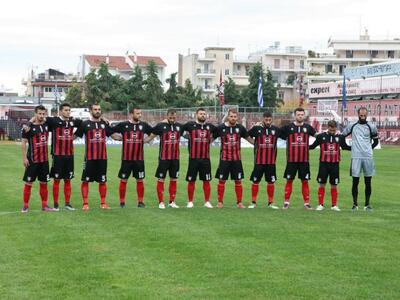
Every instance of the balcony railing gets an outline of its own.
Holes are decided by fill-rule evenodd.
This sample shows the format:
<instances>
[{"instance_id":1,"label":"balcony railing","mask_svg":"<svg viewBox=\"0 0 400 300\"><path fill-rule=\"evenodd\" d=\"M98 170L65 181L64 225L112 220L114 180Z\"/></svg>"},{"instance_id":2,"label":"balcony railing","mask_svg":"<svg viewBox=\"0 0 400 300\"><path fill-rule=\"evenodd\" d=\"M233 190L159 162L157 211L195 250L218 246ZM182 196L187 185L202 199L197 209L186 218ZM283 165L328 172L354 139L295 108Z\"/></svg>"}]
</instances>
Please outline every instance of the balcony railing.
<instances>
[{"instance_id":1,"label":"balcony railing","mask_svg":"<svg viewBox=\"0 0 400 300\"><path fill-rule=\"evenodd\" d=\"M197 72L195 73L200 74L216 74L216 70L214 69L197 69Z\"/></svg>"}]
</instances>

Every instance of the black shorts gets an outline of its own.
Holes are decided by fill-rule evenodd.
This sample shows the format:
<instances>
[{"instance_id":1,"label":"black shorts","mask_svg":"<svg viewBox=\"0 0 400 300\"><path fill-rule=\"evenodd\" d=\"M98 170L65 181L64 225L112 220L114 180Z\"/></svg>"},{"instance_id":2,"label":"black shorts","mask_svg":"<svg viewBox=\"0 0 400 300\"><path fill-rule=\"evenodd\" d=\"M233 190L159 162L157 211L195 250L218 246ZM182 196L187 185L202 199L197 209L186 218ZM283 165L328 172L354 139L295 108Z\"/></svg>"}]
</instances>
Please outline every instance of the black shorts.
<instances>
[{"instance_id":1,"label":"black shorts","mask_svg":"<svg viewBox=\"0 0 400 300\"><path fill-rule=\"evenodd\" d=\"M216 172L216 176L215 177L221 180L227 180L230 174L231 181L232 180L242 180L244 176L243 168L242 163L241 161L230 161L220 160L218 168Z\"/></svg>"},{"instance_id":2,"label":"black shorts","mask_svg":"<svg viewBox=\"0 0 400 300\"><path fill-rule=\"evenodd\" d=\"M189 159L189 163L186 177L186 181L196 181L197 175L198 173L199 175L199 179L202 181L209 181L212 179L211 172L211 164L210 159Z\"/></svg>"},{"instance_id":3,"label":"black shorts","mask_svg":"<svg viewBox=\"0 0 400 300\"><path fill-rule=\"evenodd\" d=\"M329 177L329 182L331 185L335 185L339 184L340 181L339 176L339 163L334 163L320 162L319 167L319 169L317 179L318 183L325 184L327 181L328 175Z\"/></svg>"},{"instance_id":4,"label":"black shorts","mask_svg":"<svg viewBox=\"0 0 400 300\"><path fill-rule=\"evenodd\" d=\"M23 181L28 182L33 182L37 179L41 182L47 182L50 180L49 167L49 162L35 163L30 162L29 166L25 169L25 172L23 177Z\"/></svg>"},{"instance_id":5,"label":"black shorts","mask_svg":"<svg viewBox=\"0 0 400 300\"><path fill-rule=\"evenodd\" d=\"M122 161L118 176L121 179L128 179L131 174L134 178L139 179L144 179L145 177L145 167L144 162L143 160L135 161L122 160Z\"/></svg>"},{"instance_id":6,"label":"black shorts","mask_svg":"<svg viewBox=\"0 0 400 300\"><path fill-rule=\"evenodd\" d=\"M155 175L155 177L159 178L160 179L164 179L166 176L168 170L169 176L170 178L177 179L179 176L179 160L161 160L160 158L158 165Z\"/></svg>"},{"instance_id":7,"label":"black shorts","mask_svg":"<svg viewBox=\"0 0 400 300\"><path fill-rule=\"evenodd\" d=\"M310 180L310 167L308 162L298 163L287 162L286 169L285 168L284 178L285 178L289 180L294 180L296 176L296 172L298 175L299 179L304 180Z\"/></svg>"},{"instance_id":8,"label":"black shorts","mask_svg":"<svg viewBox=\"0 0 400 300\"><path fill-rule=\"evenodd\" d=\"M72 179L74 176L74 157L72 156L53 156L52 165L51 169L50 176L55 179Z\"/></svg>"},{"instance_id":9,"label":"black shorts","mask_svg":"<svg viewBox=\"0 0 400 300\"><path fill-rule=\"evenodd\" d=\"M265 176L265 180L269 183L273 183L277 180L276 173L276 165L274 164L255 164L251 175L250 178L251 181L256 183L260 182L263 176Z\"/></svg>"},{"instance_id":10,"label":"black shorts","mask_svg":"<svg viewBox=\"0 0 400 300\"><path fill-rule=\"evenodd\" d=\"M107 180L107 160L86 160L83 165L83 169L81 181L87 182L91 182L95 181L99 183L105 183Z\"/></svg>"}]
</instances>

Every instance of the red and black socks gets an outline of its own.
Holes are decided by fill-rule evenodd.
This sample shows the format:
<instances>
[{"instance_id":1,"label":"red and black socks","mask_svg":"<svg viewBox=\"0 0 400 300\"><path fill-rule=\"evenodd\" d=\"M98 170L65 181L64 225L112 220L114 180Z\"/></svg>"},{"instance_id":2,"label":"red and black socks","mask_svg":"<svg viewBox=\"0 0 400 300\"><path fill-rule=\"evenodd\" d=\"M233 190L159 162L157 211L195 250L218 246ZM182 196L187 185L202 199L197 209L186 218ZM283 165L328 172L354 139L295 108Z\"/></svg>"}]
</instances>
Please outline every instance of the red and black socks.
<instances>
[{"instance_id":1,"label":"red and black socks","mask_svg":"<svg viewBox=\"0 0 400 300\"><path fill-rule=\"evenodd\" d=\"M177 181L172 179L171 178L169 185L169 203L171 203L175 201L176 194L177 190Z\"/></svg>"},{"instance_id":2,"label":"red and black socks","mask_svg":"<svg viewBox=\"0 0 400 300\"><path fill-rule=\"evenodd\" d=\"M119 198L120 204L126 203L125 202L126 194L127 182L126 180L120 180L119 189Z\"/></svg>"},{"instance_id":3,"label":"red and black socks","mask_svg":"<svg viewBox=\"0 0 400 300\"><path fill-rule=\"evenodd\" d=\"M30 197L31 193L32 185L31 183L25 183L23 191L23 206L24 208L28 208L29 204Z\"/></svg>"},{"instance_id":4,"label":"red and black socks","mask_svg":"<svg viewBox=\"0 0 400 300\"><path fill-rule=\"evenodd\" d=\"M252 203L256 203L257 199L257 197L259 189L259 183L257 183L253 182L251 186L251 199Z\"/></svg>"},{"instance_id":5,"label":"red and black socks","mask_svg":"<svg viewBox=\"0 0 400 300\"><path fill-rule=\"evenodd\" d=\"M189 181L187 185L187 189L188 199L189 202L193 202L195 187L195 181Z\"/></svg>"},{"instance_id":6,"label":"red and black socks","mask_svg":"<svg viewBox=\"0 0 400 300\"><path fill-rule=\"evenodd\" d=\"M164 181L159 179L157 182L157 195L159 203L163 202L164 200Z\"/></svg>"},{"instance_id":7,"label":"red and black socks","mask_svg":"<svg viewBox=\"0 0 400 300\"><path fill-rule=\"evenodd\" d=\"M100 196L101 204L105 204L106 202L107 187L106 183L99 183L99 192Z\"/></svg>"},{"instance_id":8,"label":"red and black socks","mask_svg":"<svg viewBox=\"0 0 400 300\"><path fill-rule=\"evenodd\" d=\"M302 180L302 192L304 203L305 204L309 204L310 194L309 189L309 185L307 180Z\"/></svg>"},{"instance_id":9,"label":"red and black socks","mask_svg":"<svg viewBox=\"0 0 400 300\"><path fill-rule=\"evenodd\" d=\"M137 180L136 184L137 186L137 198L139 203L143 203L144 199L144 184L143 180Z\"/></svg>"},{"instance_id":10,"label":"red and black socks","mask_svg":"<svg viewBox=\"0 0 400 300\"><path fill-rule=\"evenodd\" d=\"M64 182L64 193L65 201L65 205L70 205L71 192L72 192L71 184L71 180L69 179L65 179Z\"/></svg>"},{"instance_id":11,"label":"red and black socks","mask_svg":"<svg viewBox=\"0 0 400 300\"><path fill-rule=\"evenodd\" d=\"M58 179L54 179L53 183L53 187L52 189L53 193L53 197L54 207L57 208L59 204L59 190L60 180Z\"/></svg>"},{"instance_id":12,"label":"red and black socks","mask_svg":"<svg viewBox=\"0 0 400 300\"><path fill-rule=\"evenodd\" d=\"M81 185L81 190L83 202L83 205L88 205L88 199L89 187L89 183L87 182L82 182Z\"/></svg>"},{"instance_id":13,"label":"red and black socks","mask_svg":"<svg viewBox=\"0 0 400 300\"><path fill-rule=\"evenodd\" d=\"M47 206L48 198L48 190L47 183L40 182L40 194L42 206L42 210L43 209Z\"/></svg>"},{"instance_id":14,"label":"red and black socks","mask_svg":"<svg viewBox=\"0 0 400 300\"><path fill-rule=\"evenodd\" d=\"M236 195L237 203L238 204L242 202L243 189L242 184L240 180L235 180L235 191Z\"/></svg>"},{"instance_id":15,"label":"red and black socks","mask_svg":"<svg viewBox=\"0 0 400 300\"><path fill-rule=\"evenodd\" d=\"M223 180L219 180L217 187L217 192L218 202L221 202L222 203L224 198L225 186L225 181Z\"/></svg>"},{"instance_id":16,"label":"red and black socks","mask_svg":"<svg viewBox=\"0 0 400 300\"><path fill-rule=\"evenodd\" d=\"M287 180L286 184L285 185L285 190L284 201L286 202L290 202L291 193L292 193L293 180Z\"/></svg>"}]
</instances>

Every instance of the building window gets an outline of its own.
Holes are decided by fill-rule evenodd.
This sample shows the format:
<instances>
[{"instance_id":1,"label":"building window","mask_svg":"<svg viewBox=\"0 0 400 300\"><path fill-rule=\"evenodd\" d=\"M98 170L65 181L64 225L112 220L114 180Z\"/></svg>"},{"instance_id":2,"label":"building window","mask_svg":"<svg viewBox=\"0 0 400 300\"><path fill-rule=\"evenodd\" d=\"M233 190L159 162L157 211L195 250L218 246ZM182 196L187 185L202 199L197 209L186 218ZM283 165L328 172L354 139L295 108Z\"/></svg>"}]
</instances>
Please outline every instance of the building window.
<instances>
[{"instance_id":1,"label":"building window","mask_svg":"<svg viewBox=\"0 0 400 300\"><path fill-rule=\"evenodd\" d=\"M396 51L392 50L389 50L388 53L388 58L394 58L394 52Z\"/></svg>"},{"instance_id":2,"label":"building window","mask_svg":"<svg viewBox=\"0 0 400 300\"><path fill-rule=\"evenodd\" d=\"M294 65L295 63L293 59L290 59L289 62L289 69L294 69Z\"/></svg>"},{"instance_id":3,"label":"building window","mask_svg":"<svg viewBox=\"0 0 400 300\"><path fill-rule=\"evenodd\" d=\"M241 65L237 65L237 71L240 71L241 69Z\"/></svg>"},{"instance_id":4,"label":"building window","mask_svg":"<svg viewBox=\"0 0 400 300\"><path fill-rule=\"evenodd\" d=\"M280 59L274 59L274 67L275 69L279 69L280 67Z\"/></svg>"},{"instance_id":5,"label":"building window","mask_svg":"<svg viewBox=\"0 0 400 300\"><path fill-rule=\"evenodd\" d=\"M208 73L209 69L209 66L206 62L206 64L204 64L204 73Z\"/></svg>"},{"instance_id":6,"label":"building window","mask_svg":"<svg viewBox=\"0 0 400 300\"><path fill-rule=\"evenodd\" d=\"M371 58L376 58L378 55L378 50L371 50L370 55L371 53Z\"/></svg>"},{"instance_id":7,"label":"building window","mask_svg":"<svg viewBox=\"0 0 400 300\"><path fill-rule=\"evenodd\" d=\"M225 69L225 75L229 75L229 69Z\"/></svg>"},{"instance_id":8,"label":"building window","mask_svg":"<svg viewBox=\"0 0 400 300\"><path fill-rule=\"evenodd\" d=\"M343 75L344 70L346 67L346 65L339 65L339 75Z\"/></svg>"},{"instance_id":9,"label":"building window","mask_svg":"<svg viewBox=\"0 0 400 300\"><path fill-rule=\"evenodd\" d=\"M225 53L225 60L229 60L230 58L230 56L228 52L226 55Z\"/></svg>"},{"instance_id":10,"label":"building window","mask_svg":"<svg viewBox=\"0 0 400 300\"><path fill-rule=\"evenodd\" d=\"M331 64L329 64L325 66L325 73L332 73L333 71L333 65Z\"/></svg>"},{"instance_id":11,"label":"building window","mask_svg":"<svg viewBox=\"0 0 400 300\"><path fill-rule=\"evenodd\" d=\"M209 89L210 88L209 85L208 79L205 79L204 84L204 89Z\"/></svg>"},{"instance_id":12,"label":"building window","mask_svg":"<svg viewBox=\"0 0 400 300\"><path fill-rule=\"evenodd\" d=\"M279 99L283 100L284 98L284 91L278 91L278 99Z\"/></svg>"},{"instance_id":13,"label":"building window","mask_svg":"<svg viewBox=\"0 0 400 300\"><path fill-rule=\"evenodd\" d=\"M346 50L346 58L353 58L353 51L351 50Z\"/></svg>"},{"instance_id":14,"label":"building window","mask_svg":"<svg viewBox=\"0 0 400 300\"><path fill-rule=\"evenodd\" d=\"M248 66L247 64L245 67L245 72L246 76L249 76L250 68L249 64Z\"/></svg>"},{"instance_id":15,"label":"building window","mask_svg":"<svg viewBox=\"0 0 400 300\"><path fill-rule=\"evenodd\" d=\"M300 69L304 69L304 60L300 60Z\"/></svg>"}]
</instances>

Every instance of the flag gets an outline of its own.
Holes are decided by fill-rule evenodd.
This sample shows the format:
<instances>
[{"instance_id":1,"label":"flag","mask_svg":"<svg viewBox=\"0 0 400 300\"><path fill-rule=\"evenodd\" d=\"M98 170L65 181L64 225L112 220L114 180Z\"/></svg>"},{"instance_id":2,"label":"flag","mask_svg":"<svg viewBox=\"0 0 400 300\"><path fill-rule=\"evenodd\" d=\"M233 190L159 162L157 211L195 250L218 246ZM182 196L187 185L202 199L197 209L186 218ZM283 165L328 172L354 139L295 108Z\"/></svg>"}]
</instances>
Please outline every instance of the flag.
<instances>
[{"instance_id":1,"label":"flag","mask_svg":"<svg viewBox=\"0 0 400 300\"><path fill-rule=\"evenodd\" d=\"M263 107L264 106L263 89L262 80L262 76L261 73L259 77L258 88L258 93L257 100L259 107Z\"/></svg>"},{"instance_id":2,"label":"flag","mask_svg":"<svg viewBox=\"0 0 400 300\"><path fill-rule=\"evenodd\" d=\"M224 82L222 78L222 69L220 72L220 83L218 87L218 96L220 101L220 105L223 106L225 104L224 97Z\"/></svg>"},{"instance_id":3,"label":"flag","mask_svg":"<svg viewBox=\"0 0 400 300\"><path fill-rule=\"evenodd\" d=\"M343 80L342 93L342 109L345 109L347 105L347 100L346 83L346 78L347 77L343 76Z\"/></svg>"}]
</instances>

